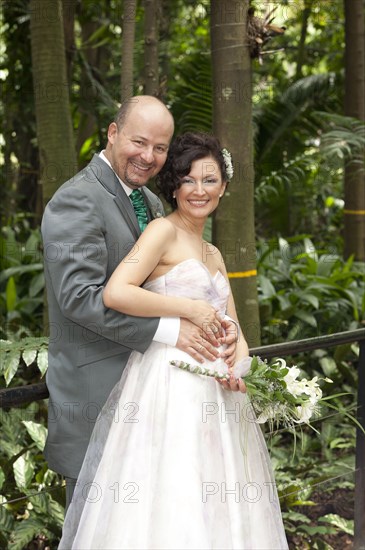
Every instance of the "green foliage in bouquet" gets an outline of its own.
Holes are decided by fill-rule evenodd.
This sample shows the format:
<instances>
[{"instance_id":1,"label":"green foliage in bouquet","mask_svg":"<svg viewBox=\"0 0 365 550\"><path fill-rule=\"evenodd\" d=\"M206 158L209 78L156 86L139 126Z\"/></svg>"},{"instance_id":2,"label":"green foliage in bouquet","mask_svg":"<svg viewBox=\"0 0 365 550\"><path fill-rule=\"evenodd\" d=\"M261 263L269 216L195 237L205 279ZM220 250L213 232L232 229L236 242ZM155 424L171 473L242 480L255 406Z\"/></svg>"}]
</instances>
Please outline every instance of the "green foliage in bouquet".
<instances>
[{"instance_id":1,"label":"green foliage in bouquet","mask_svg":"<svg viewBox=\"0 0 365 550\"><path fill-rule=\"evenodd\" d=\"M321 403L326 402L327 407L339 411L339 406L328 402L348 394L341 393L323 397L321 389L318 382L322 381L332 385L332 380L328 378L320 378L316 376L311 379L300 377L300 369L296 366L287 367L284 359L278 358L270 362L264 361L259 357L247 357L237 363L230 373L222 373L182 361L174 360L169 362L174 366L192 373L228 380L231 374L237 379L242 377L246 385L247 393L257 418L254 420L260 424L269 423L271 433L281 425L287 428L294 429L296 424L310 424L311 416L318 416ZM340 412L361 428L355 417L342 408Z\"/></svg>"}]
</instances>

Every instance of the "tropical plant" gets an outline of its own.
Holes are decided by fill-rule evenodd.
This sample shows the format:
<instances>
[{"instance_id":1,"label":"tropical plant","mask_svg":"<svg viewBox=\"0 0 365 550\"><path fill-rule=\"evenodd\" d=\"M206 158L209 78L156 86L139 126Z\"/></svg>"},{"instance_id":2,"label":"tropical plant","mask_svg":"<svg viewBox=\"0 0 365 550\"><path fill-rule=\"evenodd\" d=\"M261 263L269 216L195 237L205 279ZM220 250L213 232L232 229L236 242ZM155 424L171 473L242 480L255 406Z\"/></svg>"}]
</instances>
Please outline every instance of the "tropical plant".
<instances>
[{"instance_id":1,"label":"tropical plant","mask_svg":"<svg viewBox=\"0 0 365 550\"><path fill-rule=\"evenodd\" d=\"M61 477L57 474L49 470L42 453L46 437L47 431L44 425L45 411L45 403L37 402L20 409L2 410L0 416L0 427L2 435L2 444L0 452L0 520L1 525L0 546L5 550L21 550L33 540L37 541L37 548L44 548L42 541L54 548L61 534L64 515L64 494Z\"/></svg>"},{"instance_id":2,"label":"tropical plant","mask_svg":"<svg viewBox=\"0 0 365 550\"><path fill-rule=\"evenodd\" d=\"M346 261L333 251L317 250L308 235L300 235L286 239L280 238L269 241L260 241L258 251L260 312L264 343L269 343L310 337L358 328L365 320L365 273L363 264L354 264L352 257Z\"/></svg>"},{"instance_id":3,"label":"tropical plant","mask_svg":"<svg viewBox=\"0 0 365 550\"><path fill-rule=\"evenodd\" d=\"M312 233L327 246L336 239L337 246L342 245L341 234L344 201L343 184L344 170L347 166L362 167L359 159L365 146L365 125L355 119L321 111L307 113L305 123L301 117L290 125L286 122L281 124L281 129L284 134L293 133L295 138L280 135L280 128L276 133L277 141L269 141L274 138L261 136L257 146L256 222L259 233L263 235L276 231L289 235L304 231ZM266 108L279 119L288 120L288 106L277 102ZM259 121L266 129L268 115L267 111ZM296 129L297 124L302 124L303 128L300 132ZM290 148L286 145L290 140ZM295 110L300 106L296 103Z\"/></svg>"},{"instance_id":4,"label":"tropical plant","mask_svg":"<svg viewBox=\"0 0 365 550\"><path fill-rule=\"evenodd\" d=\"M0 522L2 527L0 535L0 547L4 549L21 550L33 540L39 550L47 547L55 547L61 533L64 514L64 492L61 476L49 470L43 452L47 431L46 425L47 405L46 401L39 401L20 408L0 409L0 428L2 435L2 443L0 453ZM48 337L26 337L15 341L0 341L0 375L5 380L0 382L0 387L11 384L17 386L36 381L45 373L48 363Z\"/></svg>"},{"instance_id":5,"label":"tropical plant","mask_svg":"<svg viewBox=\"0 0 365 550\"><path fill-rule=\"evenodd\" d=\"M17 384L34 379L39 379L39 375L44 376L48 367L48 337L24 337L18 341L0 340L0 375L3 376L6 386L11 383L15 375Z\"/></svg>"},{"instance_id":6,"label":"tropical plant","mask_svg":"<svg viewBox=\"0 0 365 550\"><path fill-rule=\"evenodd\" d=\"M313 549L337 550L338 545L332 546L332 540L339 540L338 536L346 532L346 540L352 540L354 524L353 519L353 500L355 461L354 457L355 441L355 429L346 419L345 415L329 413L313 423L319 434L305 428L297 431L297 441L295 453L289 456L288 451L288 435L280 432L273 436L270 446L271 458L275 471L275 477L282 509L285 527L291 548L296 550Z\"/></svg>"},{"instance_id":7,"label":"tropical plant","mask_svg":"<svg viewBox=\"0 0 365 550\"><path fill-rule=\"evenodd\" d=\"M333 380L333 385L325 384L322 391L325 396L339 394L332 402L338 410L326 407L326 400L322 403L319 417L311 422L313 429L306 427L296 427L295 432L296 445L290 454L290 446L294 430L280 430L271 435L268 442L286 530L290 548L297 550L335 550L348 546L353 539L354 529L354 486L356 434L355 425L349 415L356 414L356 396L353 391L357 384L357 366L360 348L356 345L337 346L334 352L320 349L307 355L296 356L295 361L309 378L314 375L319 377L328 376ZM290 364L289 357L286 364Z\"/></svg>"},{"instance_id":8,"label":"tropical plant","mask_svg":"<svg viewBox=\"0 0 365 550\"><path fill-rule=\"evenodd\" d=\"M42 316L44 300L43 294L45 285L44 280L40 230L39 228L32 229L27 214L19 214L7 222L9 223L2 228L0 239L2 254L0 262L1 269L0 280L0 305L1 327L1 338L6 339L10 333L15 338L41 333L42 327Z\"/></svg>"}]
</instances>

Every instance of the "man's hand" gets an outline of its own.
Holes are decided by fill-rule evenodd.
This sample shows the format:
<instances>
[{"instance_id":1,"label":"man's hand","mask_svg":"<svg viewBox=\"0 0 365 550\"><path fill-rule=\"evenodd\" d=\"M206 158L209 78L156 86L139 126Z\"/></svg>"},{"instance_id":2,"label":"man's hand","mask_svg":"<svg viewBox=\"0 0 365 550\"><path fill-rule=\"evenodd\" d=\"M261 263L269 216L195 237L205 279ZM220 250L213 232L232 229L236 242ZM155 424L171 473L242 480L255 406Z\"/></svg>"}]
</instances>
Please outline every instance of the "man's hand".
<instances>
[{"instance_id":1,"label":"man's hand","mask_svg":"<svg viewBox=\"0 0 365 550\"><path fill-rule=\"evenodd\" d=\"M180 331L176 347L192 356L198 363L203 363L205 358L213 362L219 355L217 348L220 344L213 332L203 332L199 327L195 325L187 319L181 318L180 321Z\"/></svg>"}]
</instances>

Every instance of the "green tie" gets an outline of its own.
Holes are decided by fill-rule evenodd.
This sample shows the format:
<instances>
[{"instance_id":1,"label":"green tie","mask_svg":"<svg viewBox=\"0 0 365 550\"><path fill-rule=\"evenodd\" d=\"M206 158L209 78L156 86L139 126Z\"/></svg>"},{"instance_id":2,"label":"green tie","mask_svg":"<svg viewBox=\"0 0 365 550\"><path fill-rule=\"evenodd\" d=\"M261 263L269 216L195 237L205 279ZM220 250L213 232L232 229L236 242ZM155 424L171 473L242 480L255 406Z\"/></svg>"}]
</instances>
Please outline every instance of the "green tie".
<instances>
[{"instance_id":1,"label":"green tie","mask_svg":"<svg viewBox=\"0 0 365 550\"><path fill-rule=\"evenodd\" d=\"M140 228L142 232L146 227L148 223L147 209L142 193L139 189L134 189L130 195L130 199L132 203L138 222Z\"/></svg>"}]
</instances>

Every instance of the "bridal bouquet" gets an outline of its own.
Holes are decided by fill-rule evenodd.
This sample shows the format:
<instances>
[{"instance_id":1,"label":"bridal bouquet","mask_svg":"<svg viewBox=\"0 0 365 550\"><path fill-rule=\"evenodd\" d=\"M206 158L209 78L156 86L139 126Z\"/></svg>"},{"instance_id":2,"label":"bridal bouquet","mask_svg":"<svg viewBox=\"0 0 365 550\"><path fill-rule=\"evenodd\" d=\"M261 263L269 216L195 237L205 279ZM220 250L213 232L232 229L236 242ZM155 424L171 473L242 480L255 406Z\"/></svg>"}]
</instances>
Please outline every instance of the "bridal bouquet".
<instances>
[{"instance_id":1,"label":"bridal bouquet","mask_svg":"<svg viewBox=\"0 0 365 550\"><path fill-rule=\"evenodd\" d=\"M303 423L309 424L311 417L319 413L319 403L322 397L322 391L318 383L321 379L316 376L309 380L299 377L300 371L297 366L287 367L285 360L280 358L270 363L263 361L260 357L254 356L253 358L247 357L236 363L232 373L235 378L243 378L247 389L247 393L257 416L257 423L269 422L270 426L282 424L288 427ZM170 361L172 365L196 374L212 376L218 379L229 379L229 373L224 374L196 365L192 365L182 361ZM327 382L333 382L328 378L323 378Z\"/></svg>"}]
</instances>

